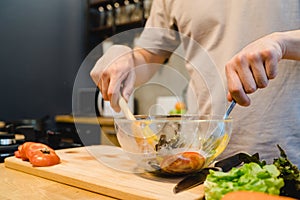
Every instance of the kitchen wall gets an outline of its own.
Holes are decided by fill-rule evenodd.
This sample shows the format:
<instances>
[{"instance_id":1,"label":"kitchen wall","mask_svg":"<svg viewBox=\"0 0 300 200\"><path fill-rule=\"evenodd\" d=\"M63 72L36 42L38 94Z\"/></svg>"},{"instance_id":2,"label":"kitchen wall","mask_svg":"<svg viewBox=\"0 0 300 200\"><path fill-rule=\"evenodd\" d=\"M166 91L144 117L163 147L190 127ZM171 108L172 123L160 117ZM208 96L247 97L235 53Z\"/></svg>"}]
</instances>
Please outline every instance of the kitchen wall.
<instances>
[{"instance_id":1,"label":"kitchen wall","mask_svg":"<svg viewBox=\"0 0 300 200\"><path fill-rule=\"evenodd\" d=\"M41 118L46 115L53 116L59 114L67 114L72 112L72 93L73 83L78 69L85 56L86 38L86 0L0 0L0 7L0 78L1 95L0 102L0 120L8 120L30 118Z\"/></svg>"}]
</instances>

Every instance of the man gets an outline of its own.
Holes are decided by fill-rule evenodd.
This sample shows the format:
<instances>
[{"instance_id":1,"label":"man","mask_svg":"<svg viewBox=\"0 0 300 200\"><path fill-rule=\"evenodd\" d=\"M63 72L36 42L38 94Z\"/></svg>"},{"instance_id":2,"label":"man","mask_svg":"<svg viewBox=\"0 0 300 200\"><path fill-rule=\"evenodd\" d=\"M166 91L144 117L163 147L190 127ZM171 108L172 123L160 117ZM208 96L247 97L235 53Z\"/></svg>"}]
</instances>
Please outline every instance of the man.
<instances>
[{"instance_id":1,"label":"man","mask_svg":"<svg viewBox=\"0 0 300 200\"><path fill-rule=\"evenodd\" d=\"M135 87L150 79L158 68L150 63L162 63L166 61L179 44L183 44L185 52L186 66L191 78L188 94L188 109L189 113L210 114L221 114L225 111L227 90L229 91L228 100L236 100L241 106L237 106L233 111L234 126L230 143L222 156L224 157L238 151L245 151L251 153L259 152L262 158L270 162L279 155L275 144L280 144L294 163L300 166L300 136L298 128L300 121L300 85L299 81L300 73L300 65L298 61L280 59L299 59L299 42L295 42L299 36L299 31L291 31L300 28L300 2L295 0L284 1L278 0L244 0L240 1L230 0L222 3L216 0L209 1L161 0L154 0L149 18L136 48L133 50L124 46L114 46L97 62L91 73L92 78L100 89L104 99L110 101L113 108L119 112L118 99L120 89L126 100ZM267 87L264 91L257 89ZM293 39L286 39L287 35ZM110 63L106 60L116 61ZM247 45L256 40L253 44Z\"/></svg>"}]
</instances>

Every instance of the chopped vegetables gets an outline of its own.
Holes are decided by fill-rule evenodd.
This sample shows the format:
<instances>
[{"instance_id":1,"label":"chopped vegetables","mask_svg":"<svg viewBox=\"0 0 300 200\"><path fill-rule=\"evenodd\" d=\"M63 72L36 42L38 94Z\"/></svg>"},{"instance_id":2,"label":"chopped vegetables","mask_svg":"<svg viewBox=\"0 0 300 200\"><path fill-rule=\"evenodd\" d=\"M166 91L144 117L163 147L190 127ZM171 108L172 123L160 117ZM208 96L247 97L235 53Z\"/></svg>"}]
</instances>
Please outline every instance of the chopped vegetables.
<instances>
[{"instance_id":1,"label":"chopped vegetables","mask_svg":"<svg viewBox=\"0 0 300 200\"><path fill-rule=\"evenodd\" d=\"M300 198L300 172L298 168L288 160L287 156L283 149L278 145L280 153L280 157L275 159L272 165L267 165L265 161L259 159L258 153L253 156L245 158L241 158L245 164L239 168L234 168L230 171L226 173L222 172L211 171L207 178L205 182L205 192L206 200L214 199L215 200L222 198L222 196L230 192L235 191L252 191L261 192L278 195L291 197L296 198Z\"/></svg>"},{"instance_id":2,"label":"chopped vegetables","mask_svg":"<svg viewBox=\"0 0 300 200\"><path fill-rule=\"evenodd\" d=\"M284 179L285 186L281 188L280 195L285 196L293 197L296 198L300 198L300 172L298 168L289 161L286 154L282 148L278 145L277 146L280 151L280 157L274 160L273 164L277 167L280 172L279 178L280 177Z\"/></svg>"},{"instance_id":3,"label":"chopped vegetables","mask_svg":"<svg viewBox=\"0 0 300 200\"><path fill-rule=\"evenodd\" d=\"M19 146L17 151L15 153L16 158L20 158L25 161L29 160L30 163L34 166L40 166L38 167L55 165L59 163L60 163L60 159L53 149L46 145L41 143L29 142L25 142L25 143Z\"/></svg>"},{"instance_id":4,"label":"chopped vegetables","mask_svg":"<svg viewBox=\"0 0 300 200\"><path fill-rule=\"evenodd\" d=\"M44 149L40 149L34 152L30 159L29 159L32 165L35 166L43 167L44 166L50 166L58 164L60 162L60 158L58 157L53 149L43 148Z\"/></svg>"}]
</instances>

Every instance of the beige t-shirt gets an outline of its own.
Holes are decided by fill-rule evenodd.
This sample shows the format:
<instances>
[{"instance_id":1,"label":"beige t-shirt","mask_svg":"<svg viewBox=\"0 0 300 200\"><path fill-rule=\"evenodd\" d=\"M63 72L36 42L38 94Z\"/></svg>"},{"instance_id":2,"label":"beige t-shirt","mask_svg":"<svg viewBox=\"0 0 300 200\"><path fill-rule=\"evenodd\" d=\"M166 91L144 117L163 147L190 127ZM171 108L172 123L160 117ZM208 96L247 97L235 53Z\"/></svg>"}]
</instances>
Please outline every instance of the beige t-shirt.
<instances>
[{"instance_id":1,"label":"beige t-shirt","mask_svg":"<svg viewBox=\"0 0 300 200\"><path fill-rule=\"evenodd\" d=\"M186 61L186 66L191 78L190 86L188 92L188 108L190 113L213 114L224 114L225 110L228 105L226 99L227 89L224 66L231 57L249 43L265 35L273 32L300 29L300 0L228 0L224 1L212 0L154 0L152 6L150 17L137 45L146 48L153 53L170 55L181 43L185 51L183 56ZM290 159L300 167L300 62L284 60L280 61L279 74L275 80L271 80L267 88L258 91L250 96L252 102L250 107L236 106L231 115L234 120L232 135L229 145L221 157L225 157L238 151L245 151L251 153L259 152L262 158L270 162L280 154L275 144L280 144L286 151Z\"/></svg>"}]
</instances>

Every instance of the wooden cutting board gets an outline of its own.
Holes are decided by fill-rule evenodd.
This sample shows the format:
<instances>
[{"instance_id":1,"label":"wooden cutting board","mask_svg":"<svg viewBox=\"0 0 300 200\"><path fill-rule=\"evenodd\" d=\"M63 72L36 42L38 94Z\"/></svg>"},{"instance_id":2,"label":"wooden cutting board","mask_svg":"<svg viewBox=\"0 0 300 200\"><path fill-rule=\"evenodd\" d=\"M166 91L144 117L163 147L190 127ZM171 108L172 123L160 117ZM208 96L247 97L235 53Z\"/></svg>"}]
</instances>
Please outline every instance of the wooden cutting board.
<instances>
[{"instance_id":1,"label":"wooden cutting board","mask_svg":"<svg viewBox=\"0 0 300 200\"><path fill-rule=\"evenodd\" d=\"M33 167L30 163L14 157L5 158L5 165L6 167L55 181L77 187L94 192L106 195L120 199L202 199L204 194L202 185L178 194L173 194L173 189L176 183L180 181L183 178L160 177L151 173L136 173L141 171L137 167L120 148L113 146L98 145L96 146L84 147L60 150L56 151L61 159L61 163L57 165L48 167Z\"/></svg>"}]
</instances>

